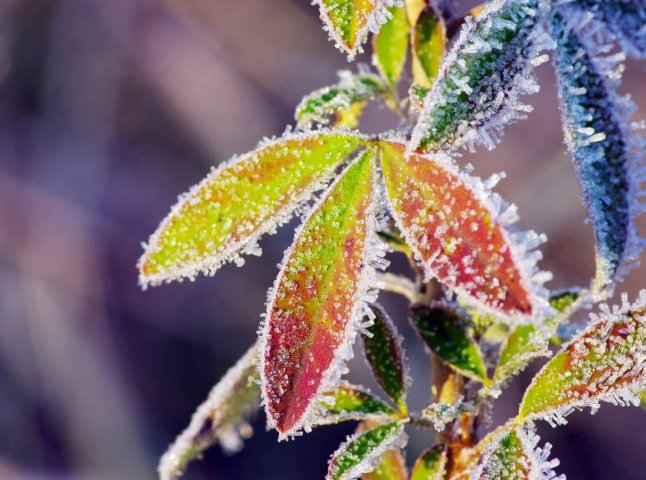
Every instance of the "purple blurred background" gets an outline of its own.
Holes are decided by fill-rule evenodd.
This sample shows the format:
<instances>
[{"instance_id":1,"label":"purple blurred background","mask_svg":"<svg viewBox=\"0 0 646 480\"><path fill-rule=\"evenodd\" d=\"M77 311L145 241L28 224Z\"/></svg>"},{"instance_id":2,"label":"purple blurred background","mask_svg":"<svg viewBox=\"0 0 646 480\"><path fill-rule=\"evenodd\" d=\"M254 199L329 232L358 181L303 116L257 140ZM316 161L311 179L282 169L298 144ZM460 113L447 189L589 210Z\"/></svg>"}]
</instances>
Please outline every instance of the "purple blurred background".
<instances>
[{"instance_id":1,"label":"purple blurred background","mask_svg":"<svg viewBox=\"0 0 646 480\"><path fill-rule=\"evenodd\" d=\"M329 41L309 0L0 0L0 479L153 479L158 457L182 429L214 383L252 342L282 251L292 239L294 222L262 243L264 256L250 258L242 269L227 265L216 277L140 291L135 266L144 242L180 194L203 177L211 165L253 148L260 137L281 134L302 94L335 81L335 70L351 67ZM482 176L505 169L509 176L496 190L519 205L522 226L548 234L542 267L556 273L551 288L588 284L593 268L593 248L571 165L565 155L550 66L539 68L543 92L528 99L536 108L529 120L510 127L497 150L464 156ZM604 406L597 415L573 414L568 425L557 430L540 424L542 438L555 444L554 451L570 479L646 479L646 411ZM188 470L187 479L284 479L323 478L328 456L353 428L350 424L321 429L296 441L277 444L275 432L265 432L262 414L255 423L256 434L238 456L226 456L216 447ZM404 302L386 294L382 299L405 333L416 381L412 404L421 408L428 397L428 369L421 345L410 335ZM624 85L642 108L646 105L644 65L629 63ZM526 374L511 386L493 420L498 423L511 416L529 378ZM395 119L380 108L370 108L364 129L372 132L396 126ZM632 272L621 288L633 297L646 283L646 270ZM428 433L412 431L410 460L432 441ZM372 386L361 360L352 362L352 378ZM401 259L393 258L396 270L406 271Z\"/></svg>"}]
</instances>

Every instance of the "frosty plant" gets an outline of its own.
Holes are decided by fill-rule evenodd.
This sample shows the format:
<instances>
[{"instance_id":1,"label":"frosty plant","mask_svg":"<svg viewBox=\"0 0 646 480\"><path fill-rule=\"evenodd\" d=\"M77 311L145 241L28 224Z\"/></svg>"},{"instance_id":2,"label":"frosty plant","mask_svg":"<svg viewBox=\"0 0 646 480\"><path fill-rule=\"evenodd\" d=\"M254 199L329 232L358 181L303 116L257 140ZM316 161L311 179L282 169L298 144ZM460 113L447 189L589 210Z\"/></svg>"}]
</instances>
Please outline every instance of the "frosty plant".
<instances>
[{"instance_id":1,"label":"frosty plant","mask_svg":"<svg viewBox=\"0 0 646 480\"><path fill-rule=\"evenodd\" d=\"M162 459L159 470L162 479L178 478L189 462L214 443L236 451L250 431L247 419L262 407L279 440L293 437L330 423L358 421L357 431L331 455L327 476L331 479L550 479L557 460L548 460L550 445L541 447L533 425L540 420L559 426L572 411L588 407L595 411L602 402L638 405L640 392L646 389L646 291L631 302L624 295L620 307L601 306L563 346L563 326L581 307L591 308L609 297L644 245L633 223L643 209L643 138L639 124L632 121L633 103L617 93L625 54L646 58L646 9L642 0L600 1L494 0L460 16L453 2L435 4L419 0L317 0L324 26L338 47L353 60L372 32L373 70L363 66L356 73L342 72L339 83L313 92L296 107L296 129L261 143L256 150L222 164L184 195L149 240L139 266L143 287L214 272L226 262L243 263L243 254L259 254L258 240L299 213L303 218L269 295L258 341L221 380ZM552 276L537 269L543 235L515 229L517 212L492 191L501 174L483 182L455 163L462 148L495 147L508 123L525 118L532 109L520 99L539 90L533 68L551 59L556 72L564 133L596 241L596 274L589 286L551 293L542 285ZM414 328L430 355L433 386L427 406L418 412L408 407L407 392L411 380L398 328ZM511 378L538 356L551 357L529 385L513 419L487 433L487 415ZM399 130L378 135L365 135L356 130L367 102L382 102L401 118ZM341 379L353 349L361 349L384 395L377 395ZM379 289L402 293L410 302L410 325L396 325L376 302ZM408 470L402 455L408 427L428 430L430 446ZM386 252L407 255L415 275L414 280L387 272ZM410 86L401 85L401 78L413 78Z\"/></svg>"}]
</instances>

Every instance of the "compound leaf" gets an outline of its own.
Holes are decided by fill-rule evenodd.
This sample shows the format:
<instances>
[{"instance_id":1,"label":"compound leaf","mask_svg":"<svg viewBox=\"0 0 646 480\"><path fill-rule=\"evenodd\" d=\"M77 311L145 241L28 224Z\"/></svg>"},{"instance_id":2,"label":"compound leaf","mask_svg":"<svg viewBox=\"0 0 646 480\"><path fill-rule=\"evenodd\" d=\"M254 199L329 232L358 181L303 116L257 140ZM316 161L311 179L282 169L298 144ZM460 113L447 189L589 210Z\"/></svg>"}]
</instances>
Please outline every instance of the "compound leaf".
<instances>
[{"instance_id":1,"label":"compound leaf","mask_svg":"<svg viewBox=\"0 0 646 480\"><path fill-rule=\"evenodd\" d=\"M631 305L623 297L623 306L610 309L604 305L600 315L593 315L591 323L571 341L539 371L526 391L519 409L519 422L542 417L554 424L564 423L566 415L574 410L589 406L595 410L601 401L609 401L616 404L632 403L639 406L638 394L646 385L646 291L642 291L637 302Z\"/></svg>"},{"instance_id":2,"label":"compound leaf","mask_svg":"<svg viewBox=\"0 0 646 480\"><path fill-rule=\"evenodd\" d=\"M366 328L366 334L362 336L364 352L369 365L379 384L388 395L400 408L405 409L406 392L408 385L408 368L402 344L403 340L397 331L392 321L382 307L378 305L370 305L373 316L372 325ZM365 320L369 321L369 317Z\"/></svg>"},{"instance_id":3,"label":"compound leaf","mask_svg":"<svg viewBox=\"0 0 646 480\"><path fill-rule=\"evenodd\" d=\"M492 443L485 451L476 470L469 476L470 480L522 480L545 479L556 479L556 474L551 470L560 464L557 459L547 460L551 451L551 446L548 442L543 448L537 447L539 438L533 431L525 428L517 428L510 431L503 433L497 441Z\"/></svg>"},{"instance_id":4,"label":"compound leaf","mask_svg":"<svg viewBox=\"0 0 646 480\"><path fill-rule=\"evenodd\" d=\"M447 458L447 448L443 445L436 445L424 451L416 461L414 465L410 478L410 480L441 480L445 479Z\"/></svg>"},{"instance_id":5,"label":"compound leaf","mask_svg":"<svg viewBox=\"0 0 646 480\"><path fill-rule=\"evenodd\" d=\"M475 19L468 17L466 25L442 64L438 78L426 98L422 112L413 133L409 150L430 151L467 145L471 148L474 143L482 143L488 148L493 148L505 125L519 118L523 118L531 108L519 102L519 97L524 94L537 92L538 87L533 76L533 65L544 58L537 59L537 53L543 48L545 40L538 30L538 0L495 0L488 3L483 13Z\"/></svg>"},{"instance_id":6,"label":"compound leaf","mask_svg":"<svg viewBox=\"0 0 646 480\"><path fill-rule=\"evenodd\" d=\"M364 420L373 418L386 417L395 413L393 409L381 400L366 390L354 385L344 384L340 384L336 391L330 394L324 393L322 403L326 410L325 415L316 423L321 424L337 423L348 420Z\"/></svg>"},{"instance_id":7,"label":"compound leaf","mask_svg":"<svg viewBox=\"0 0 646 480\"><path fill-rule=\"evenodd\" d=\"M194 414L188 427L177 438L162 457L158 469L161 480L173 480L181 476L189 462L201 456L202 452L217 442L228 452L241 450L243 438L248 438L252 431L247 420L260 408L261 394L257 367L258 353L257 343L231 368L211 391L205 402L200 405Z\"/></svg>"},{"instance_id":8,"label":"compound leaf","mask_svg":"<svg viewBox=\"0 0 646 480\"><path fill-rule=\"evenodd\" d=\"M188 277L193 279L200 271L211 275L223 264L230 261L241 261L240 253L258 253L257 240L262 234L274 232L277 226L288 221L294 210L302 206L316 190L331 178L336 167L365 141L359 136L343 132L322 131L308 134L287 134L278 139L264 143L255 151L233 159L216 168L200 183L183 196L151 237L139 264L140 272L140 283L144 286Z\"/></svg>"},{"instance_id":9,"label":"compound leaf","mask_svg":"<svg viewBox=\"0 0 646 480\"><path fill-rule=\"evenodd\" d=\"M403 430L404 422L390 422L350 437L331 457L327 476L327 480L349 480L359 477L363 474L372 472L378 467L384 454L391 450L398 450L404 447L408 438Z\"/></svg>"},{"instance_id":10,"label":"compound leaf","mask_svg":"<svg viewBox=\"0 0 646 480\"><path fill-rule=\"evenodd\" d=\"M299 128L304 129L311 127L312 123L328 124L331 118L335 118L335 125L340 126L355 127L361 112L367 101L377 98L384 93L385 87L378 76L370 74L354 74L348 70L339 71L339 84L317 90L304 97L296 108L295 117Z\"/></svg>"},{"instance_id":11,"label":"compound leaf","mask_svg":"<svg viewBox=\"0 0 646 480\"><path fill-rule=\"evenodd\" d=\"M618 97L613 88L620 76L620 68L607 58L594 58L592 49L598 49L595 38L588 38L591 34L578 27L586 23L583 14L567 19L556 9L551 16L552 33L557 45L554 61L557 76L565 137L575 168L596 240L596 258L597 264L594 290L599 293L612 288L625 269L621 268L627 260L637 258L640 248L640 240L633 222L639 211L636 199L639 188L638 170L641 160L639 149L627 119L628 112L632 112L634 105L628 99Z\"/></svg>"},{"instance_id":12,"label":"compound leaf","mask_svg":"<svg viewBox=\"0 0 646 480\"><path fill-rule=\"evenodd\" d=\"M388 9L390 17L374 37L373 42L373 62L383 77L387 82L391 89L394 89L400 79L406 60L408 48L409 27L405 11L403 7L392 7Z\"/></svg>"},{"instance_id":13,"label":"compound leaf","mask_svg":"<svg viewBox=\"0 0 646 480\"><path fill-rule=\"evenodd\" d=\"M412 70L414 83L421 87L430 88L433 84L438 75L442 59L444 55L447 40L446 31L446 27L440 13L431 3L419 15L416 22L412 39L412 48L413 52L412 63Z\"/></svg>"},{"instance_id":14,"label":"compound leaf","mask_svg":"<svg viewBox=\"0 0 646 480\"><path fill-rule=\"evenodd\" d=\"M362 52L362 45L365 41L370 31L377 32L381 26L388 18L387 8L402 3L396 0L314 0L314 4L319 4L321 18L324 22L324 26L339 49L348 55L349 60L353 59L356 54Z\"/></svg>"},{"instance_id":15,"label":"compound leaf","mask_svg":"<svg viewBox=\"0 0 646 480\"><path fill-rule=\"evenodd\" d=\"M286 253L283 265L268 301L268 310L262 332L261 376L265 408L270 425L274 426L282 438L296 433L303 427L308 431L320 411L320 393L333 390L344 360L351 356L353 340L362 315L363 302L374 273L372 266L377 242L374 221L375 179L374 150L364 151L340 176L318 203L297 233L293 245Z\"/></svg>"},{"instance_id":16,"label":"compound leaf","mask_svg":"<svg viewBox=\"0 0 646 480\"><path fill-rule=\"evenodd\" d=\"M399 229L428 276L433 276L454 290L466 301L482 310L505 319L526 318L539 315L548 303L542 297L541 282L550 277L536 271L535 263L541 254L533 250L544 238L532 232L523 234L509 230L506 226L515 220L515 210L510 207L506 209L504 202L476 179L459 172L452 160L440 153L429 155L413 154L406 158L403 143L381 141L381 161L388 203Z\"/></svg>"},{"instance_id":17,"label":"compound leaf","mask_svg":"<svg viewBox=\"0 0 646 480\"><path fill-rule=\"evenodd\" d=\"M458 315L443 304L437 302L431 305L421 304L411 306L411 320L421 338L431 350L445 362L459 373L470 378L486 383L488 382L486 367L479 347L467 333L464 324Z\"/></svg>"}]
</instances>

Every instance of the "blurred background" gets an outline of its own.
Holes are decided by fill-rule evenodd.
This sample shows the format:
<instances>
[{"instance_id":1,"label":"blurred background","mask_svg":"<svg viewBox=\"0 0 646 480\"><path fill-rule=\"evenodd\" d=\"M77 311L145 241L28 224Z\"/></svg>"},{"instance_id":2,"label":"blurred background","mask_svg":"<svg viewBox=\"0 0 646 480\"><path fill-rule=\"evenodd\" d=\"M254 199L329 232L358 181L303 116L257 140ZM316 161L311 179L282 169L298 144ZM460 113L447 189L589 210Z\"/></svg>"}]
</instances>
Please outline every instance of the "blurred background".
<instances>
[{"instance_id":1,"label":"blurred background","mask_svg":"<svg viewBox=\"0 0 646 480\"><path fill-rule=\"evenodd\" d=\"M217 380L252 343L276 267L293 236L294 222L263 242L264 256L249 258L243 269L226 266L216 277L140 291L135 266L144 242L181 193L202 178L211 166L253 148L261 137L280 134L292 120L293 109L303 94L335 81L337 69L352 68L322 32L316 8L301 0L0 0L0 479L153 479L158 459ZM542 92L527 100L536 107L529 120L510 127L497 150L463 157L483 176L505 169L509 176L496 190L519 206L522 227L547 233L542 267L555 273L551 288L587 284L594 268L590 225L586 225L574 173L564 151L552 72L547 64L540 68ZM573 413L567 426L557 429L539 425L544 440L552 442L563 472L571 479L644 479L646 470L646 411L604 405L595 417ZM254 424L256 434L238 456L226 456L216 447L189 469L186 479L323 479L328 457L354 426L328 427L291 442L276 443L276 432L265 432L262 414ZM382 299L406 336L415 379L412 404L423 408L429 392L428 367L421 345L411 334L402 300L385 294ZM644 118L646 102L645 66L629 62L623 90L632 92ZM493 419L497 424L511 416L529 377L524 374L506 393ZM370 108L363 128L370 132L396 127L396 119L380 108ZM646 270L632 272L621 288L632 297L646 285ZM412 432L410 461L432 440L427 433ZM352 379L373 386L362 361L354 361ZM393 256L394 268L406 273L404 262Z\"/></svg>"}]
</instances>

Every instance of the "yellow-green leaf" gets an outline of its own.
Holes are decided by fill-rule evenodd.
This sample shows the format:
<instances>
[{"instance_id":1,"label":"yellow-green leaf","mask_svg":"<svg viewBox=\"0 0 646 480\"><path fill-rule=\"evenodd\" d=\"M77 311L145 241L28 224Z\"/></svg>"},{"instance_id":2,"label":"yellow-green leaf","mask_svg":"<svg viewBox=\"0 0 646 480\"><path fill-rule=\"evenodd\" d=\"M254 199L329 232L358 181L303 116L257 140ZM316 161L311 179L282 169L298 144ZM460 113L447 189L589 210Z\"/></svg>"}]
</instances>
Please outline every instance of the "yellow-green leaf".
<instances>
[{"instance_id":1,"label":"yellow-green leaf","mask_svg":"<svg viewBox=\"0 0 646 480\"><path fill-rule=\"evenodd\" d=\"M363 314L363 301L374 273L372 267L377 239L375 233L375 169L373 148L362 153L338 178L314 208L297 233L294 243L285 256L283 265L268 301L268 309L262 335L261 378L266 411L270 425L274 426L282 437L293 435L316 422L320 407L321 393L334 390L344 361L351 353L351 346Z\"/></svg>"},{"instance_id":2,"label":"yellow-green leaf","mask_svg":"<svg viewBox=\"0 0 646 480\"><path fill-rule=\"evenodd\" d=\"M440 14L435 7L431 4L420 13L415 26L412 39L412 47L413 51L412 64L413 77L414 83L422 87L430 88L433 84L438 75L440 66L444 55L447 40L446 33L446 27Z\"/></svg>"},{"instance_id":3,"label":"yellow-green leaf","mask_svg":"<svg viewBox=\"0 0 646 480\"><path fill-rule=\"evenodd\" d=\"M295 209L303 205L315 191L323 186L332 176L337 166L365 142L360 136L343 132L321 131L307 134L288 134L278 139L264 143L256 150L218 166L199 184L183 195L150 239L139 264L141 285L147 286L188 277L192 279L200 272L212 274L223 264L231 261L240 262L242 253L258 253L257 241L262 234L274 232L277 227L289 220Z\"/></svg>"},{"instance_id":4,"label":"yellow-green leaf","mask_svg":"<svg viewBox=\"0 0 646 480\"><path fill-rule=\"evenodd\" d=\"M436 445L424 451L416 461L414 465L410 478L410 480L443 480L445 476L446 465L447 461L447 448L443 445Z\"/></svg>"},{"instance_id":5,"label":"yellow-green leaf","mask_svg":"<svg viewBox=\"0 0 646 480\"><path fill-rule=\"evenodd\" d=\"M387 417L396 413L392 408L368 391L358 386L347 384L340 384L336 391L332 393L323 393L321 403L326 410L325 415L316 424L325 424L336 423L348 420L363 420Z\"/></svg>"},{"instance_id":6,"label":"yellow-green leaf","mask_svg":"<svg viewBox=\"0 0 646 480\"><path fill-rule=\"evenodd\" d=\"M257 366L258 352L257 343L232 367L211 391L205 402L200 405L194 414L189 425L162 456L158 469L161 480L174 480L182 474L189 462L201 456L203 451L215 443L219 443L225 451L234 452L242 448L242 440L253 433L247 419L259 409L261 398Z\"/></svg>"},{"instance_id":7,"label":"yellow-green leaf","mask_svg":"<svg viewBox=\"0 0 646 480\"><path fill-rule=\"evenodd\" d=\"M566 415L574 410L588 406L596 410L602 400L622 405L629 404L639 405L638 393L646 387L646 289L634 304L629 304L624 296L622 306L611 309L604 307L600 315L593 315L591 323L571 340L568 344L539 371L526 391L519 409L519 422L539 418L545 419L554 424L564 423Z\"/></svg>"},{"instance_id":8,"label":"yellow-green leaf","mask_svg":"<svg viewBox=\"0 0 646 480\"><path fill-rule=\"evenodd\" d=\"M392 7L388 9L390 17L373 39L373 62L378 69L380 73L392 89L394 89L401 76L406 60L408 48L409 27L405 11L403 7Z\"/></svg>"}]
</instances>

